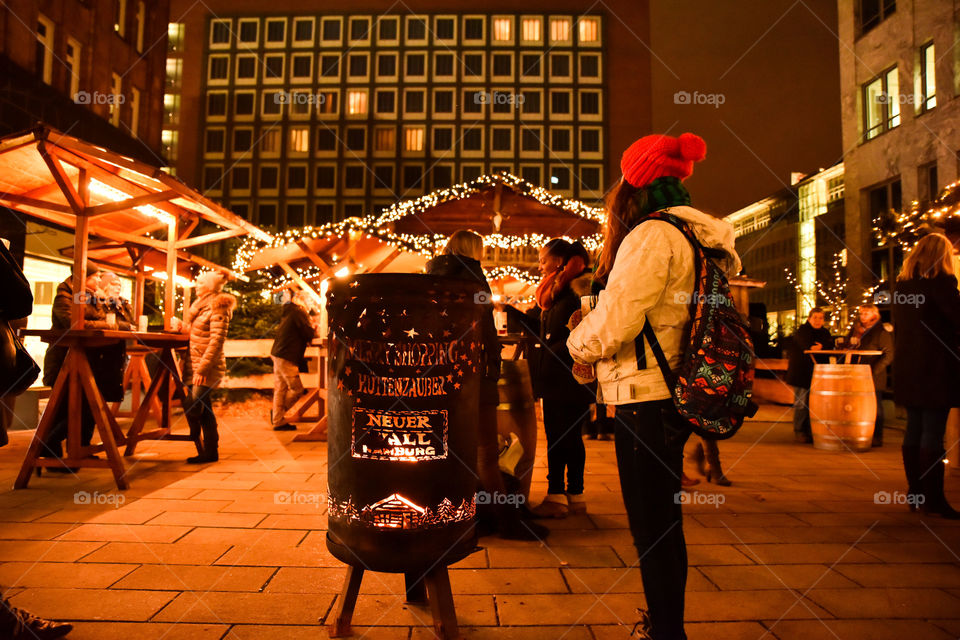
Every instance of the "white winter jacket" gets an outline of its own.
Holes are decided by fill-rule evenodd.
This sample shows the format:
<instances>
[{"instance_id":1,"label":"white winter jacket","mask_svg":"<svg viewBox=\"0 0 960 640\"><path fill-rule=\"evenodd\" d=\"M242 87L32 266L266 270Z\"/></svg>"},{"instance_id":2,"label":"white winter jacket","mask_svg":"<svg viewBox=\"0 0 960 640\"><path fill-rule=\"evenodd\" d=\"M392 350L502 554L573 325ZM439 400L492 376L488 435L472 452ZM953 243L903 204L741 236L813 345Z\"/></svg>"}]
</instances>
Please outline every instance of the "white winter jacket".
<instances>
[{"instance_id":1,"label":"white winter jacket","mask_svg":"<svg viewBox=\"0 0 960 640\"><path fill-rule=\"evenodd\" d=\"M566 342L574 360L597 364L598 396L606 404L625 404L670 398L670 394L650 346L644 340L646 368L639 371L634 342L645 322L649 320L672 370L679 366L684 330L690 319L689 304L694 285L694 254L692 246L679 230L666 221L650 220L637 225L623 240L605 288L600 294L596 306L573 331ZM741 263L734 247L735 233L730 224L688 206L670 207L668 212L685 221L704 247L722 249L727 255L719 264L729 276L739 273Z\"/></svg>"}]
</instances>

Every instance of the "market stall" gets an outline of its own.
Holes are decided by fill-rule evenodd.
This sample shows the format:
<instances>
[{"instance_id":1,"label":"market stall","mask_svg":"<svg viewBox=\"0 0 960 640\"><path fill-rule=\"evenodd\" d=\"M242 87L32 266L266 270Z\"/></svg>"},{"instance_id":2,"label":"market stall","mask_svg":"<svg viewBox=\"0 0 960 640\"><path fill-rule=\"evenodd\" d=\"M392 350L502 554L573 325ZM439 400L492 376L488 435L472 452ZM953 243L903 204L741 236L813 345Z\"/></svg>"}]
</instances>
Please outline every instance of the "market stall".
<instances>
[{"instance_id":1,"label":"market stall","mask_svg":"<svg viewBox=\"0 0 960 640\"><path fill-rule=\"evenodd\" d=\"M73 245L62 252L73 259L72 292L85 292L84 271L89 260L101 267L135 279L133 314L138 320L142 314L145 283L148 278L164 282L163 331L155 334L138 321L137 331L85 328L83 295L73 295L70 328L66 331L33 331L46 342L67 347L67 353L15 485L25 488L35 467L110 467L120 489L128 486L118 447L126 443L128 456L142 439L192 439L190 435L171 434L170 402L184 397L184 387L172 351L186 345L186 336L171 331L178 284L185 287L185 301L189 300L189 282L202 269L237 274L193 252L198 247L229 238L249 235L267 243L272 236L209 200L163 170L85 142L42 125L29 131L0 139L0 204L35 219L73 231ZM157 353L162 364L148 386L128 432L124 433L96 385L86 350L124 340ZM61 458L39 457L41 446L62 404L70 406L66 456ZM84 447L80 444L81 409L85 401L90 407L102 443ZM150 432L143 429L155 397L163 408L159 428ZM107 459L94 457L102 451Z\"/></svg>"}]
</instances>

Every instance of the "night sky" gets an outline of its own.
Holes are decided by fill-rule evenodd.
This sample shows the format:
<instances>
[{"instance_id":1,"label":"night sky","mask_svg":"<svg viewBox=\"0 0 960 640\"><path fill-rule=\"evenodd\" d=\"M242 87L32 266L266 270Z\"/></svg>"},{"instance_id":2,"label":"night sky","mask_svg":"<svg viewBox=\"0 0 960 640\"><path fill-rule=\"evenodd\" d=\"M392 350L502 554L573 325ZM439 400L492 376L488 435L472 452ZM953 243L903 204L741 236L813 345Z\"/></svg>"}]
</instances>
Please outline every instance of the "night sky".
<instances>
[{"instance_id":1,"label":"night sky","mask_svg":"<svg viewBox=\"0 0 960 640\"><path fill-rule=\"evenodd\" d=\"M793 171L809 173L841 161L840 98L836 0L651 0L651 28L654 131L678 135L686 130L699 134L708 142L707 160L698 164L687 183L695 206L716 215L724 215L787 186ZM679 91L698 94L702 104L675 104L674 95Z\"/></svg>"}]
</instances>

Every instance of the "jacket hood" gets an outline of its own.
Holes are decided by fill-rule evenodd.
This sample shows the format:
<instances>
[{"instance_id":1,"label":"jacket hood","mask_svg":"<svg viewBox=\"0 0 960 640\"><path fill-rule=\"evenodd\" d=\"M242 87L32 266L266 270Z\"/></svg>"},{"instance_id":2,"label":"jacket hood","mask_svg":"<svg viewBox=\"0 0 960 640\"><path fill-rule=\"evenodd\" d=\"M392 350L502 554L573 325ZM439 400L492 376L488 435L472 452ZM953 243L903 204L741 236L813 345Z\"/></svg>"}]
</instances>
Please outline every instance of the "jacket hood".
<instances>
[{"instance_id":1,"label":"jacket hood","mask_svg":"<svg viewBox=\"0 0 960 640\"><path fill-rule=\"evenodd\" d=\"M587 271L570 282L570 288L577 296L587 296L592 294L593 272Z\"/></svg>"},{"instance_id":2,"label":"jacket hood","mask_svg":"<svg viewBox=\"0 0 960 640\"><path fill-rule=\"evenodd\" d=\"M737 275L741 270L742 264L735 248L735 234L733 226L727 222L688 206L677 206L668 208L668 212L685 221L703 247L720 250L726 253L726 257L718 261L719 266L724 269L728 277Z\"/></svg>"},{"instance_id":3,"label":"jacket hood","mask_svg":"<svg viewBox=\"0 0 960 640\"><path fill-rule=\"evenodd\" d=\"M221 311L225 311L232 314L237 305L237 300L233 295L222 292L211 293L197 300L197 303L200 307L207 303L210 307Z\"/></svg>"}]
</instances>

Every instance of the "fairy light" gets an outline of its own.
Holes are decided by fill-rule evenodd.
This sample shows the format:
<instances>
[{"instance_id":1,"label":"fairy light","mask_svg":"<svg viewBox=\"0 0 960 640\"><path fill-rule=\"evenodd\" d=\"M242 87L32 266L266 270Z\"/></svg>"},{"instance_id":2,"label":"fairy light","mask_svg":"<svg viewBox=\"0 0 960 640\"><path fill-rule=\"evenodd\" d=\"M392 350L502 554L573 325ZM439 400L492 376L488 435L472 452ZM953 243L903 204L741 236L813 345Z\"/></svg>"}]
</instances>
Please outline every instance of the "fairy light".
<instances>
[{"instance_id":1,"label":"fairy light","mask_svg":"<svg viewBox=\"0 0 960 640\"><path fill-rule=\"evenodd\" d=\"M483 176L473 181L438 190L419 198L398 203L386 210L379 216L352 217L338 222L287 230L273 236L270 241L248 237L236 252L232 266L236 272L245 272L257 254L298 241L369 238L397 249L431 258L441 253L448 239L447 235L398 233L390 228L392 223L408 215L419 215L440 204L472 195L498 184L504 184L521 195L530 197L541 203L598 223L602 226L605 220L605 209L598 207L591 207L580 201L559 196L507 172ZM496 233L482 236L485 248L511 252L538 251L552 237L537 233L510 235ZM508 265L483 269L489 281L515 280L527 285L537 285L540 278L533 270ZM279 290L295 279L290 273L274 274L263 268L260 274L267 278L272 290ZM580 238L562 237L568 241L579 241L590 253L599 251L602 244L602 234L598 233ZM310 282L320 279L326 271L314 265L294 268L296 276ZM343 271L344 267L334 273L338 276ZM335 264L338 258L334 254L332 258Z\"/></svg>"},{"instance_id":2,"label":"fairy light","mask_svg":"<svg viewBox=\"0 0 960 640\"><path fill-rule=\"evenodd\" d=\"M926 210L922 210L919 201L913 201L909 208L899 213L891 209L873 220L873 236L880 247L896 242L904 250L910 249L930 228L941 229L948 224L957 223L960 218L960 182L955 182L945 187Z\"/></svg>"}]
</instances>

